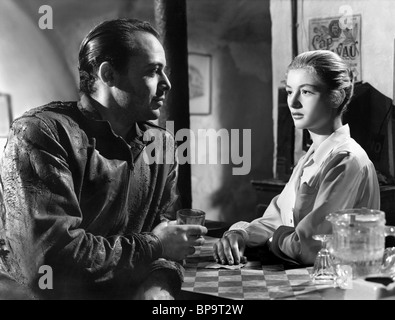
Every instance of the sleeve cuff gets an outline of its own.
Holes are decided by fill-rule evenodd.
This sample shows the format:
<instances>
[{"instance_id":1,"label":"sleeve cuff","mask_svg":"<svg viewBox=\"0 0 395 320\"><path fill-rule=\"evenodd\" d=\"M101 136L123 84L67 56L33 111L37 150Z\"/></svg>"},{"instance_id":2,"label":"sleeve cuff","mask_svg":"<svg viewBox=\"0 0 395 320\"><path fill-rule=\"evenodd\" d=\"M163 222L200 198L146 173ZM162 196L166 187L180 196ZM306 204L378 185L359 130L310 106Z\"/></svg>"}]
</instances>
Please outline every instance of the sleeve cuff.
<instances>
[{"instance_id":1,"label":"sleeve cuff","mask_svg":"<svg viewBox=\"0 0 395 320\"><path fill-rule=\"evenodd\" d=\"M282 260L288 263L295 265L299 265L299 263L290 257L285 254L281 249L279 244L283 242L283 237L290 233L291 232L293 232L294 228L287 226L280 226L274 233L272 237L272 242L269 243L270 238L267 243L270 251L276 256Z\"/></svg>"},{"instance_id":2,"label":"sleeve cuff","mask_svg":"<svg viewBox=\"0 0 395 320\"><path fill-rule=\"evenodd\" d=\"M163 247L161 242L159 238L154 234L150 232L145 232L140 235L144 238L146 242L148 247L151 252L151 256L153 260L155 260L163 256Z\"/></svg>"},{"instance_id":3,"label":"sleeve cuff","mask_svg":"<svg viewBox=\"0 0 395 320\"><path fill-rule=\"evenodd\" d=\"M151 266L150 273L152 273L156 271L164 271L168 272L169 276L168 283L172 290L174 294L178 294L180 292L182 284L184 280L184 274L185 270L184 269L179 263L172 261L166 260L162 258L161 258L151 263L150 268Z\"/></svg>"},{"instance_id":4,"label":"sleeve cuff","mask_svg":"<svg viewBox=\"0 0 395 320\"><path fill-rule=\"evenodd\" d=\"M246 230L250 224L250 223L243 221L239 221L231 226L228 231L224 233L224 236L232 232L236 232L240 234L243 238L244 242L247 243L249 239L249 235L247 231Z\"/></svg>"},{"instance_id":5,"label":"sleeve cuff","mask_svg":"<svg viewBox=\"0 0 395 320\"><path fill-rule=\"evenodd\" d=\"M239 221L241 222L234 223L229 229L229 230L242 229L244 230L247 229L250 224L250 223L243 221Z\"/></svg>"},{"instance_id":6,"label":"sleeve cuff","mask_svg":"<svg viewBox=\"0 0 395 320\"><path fill-rule=\"evenodd\" d=\"M225 237L230 234L235 233L240 234L242 236L244 243L248 243L247 242L249 238L248 233L247 234L246 230L242 229L233 229L226 231L223 235L223 237Z\"/></svg>"}]
</instances>

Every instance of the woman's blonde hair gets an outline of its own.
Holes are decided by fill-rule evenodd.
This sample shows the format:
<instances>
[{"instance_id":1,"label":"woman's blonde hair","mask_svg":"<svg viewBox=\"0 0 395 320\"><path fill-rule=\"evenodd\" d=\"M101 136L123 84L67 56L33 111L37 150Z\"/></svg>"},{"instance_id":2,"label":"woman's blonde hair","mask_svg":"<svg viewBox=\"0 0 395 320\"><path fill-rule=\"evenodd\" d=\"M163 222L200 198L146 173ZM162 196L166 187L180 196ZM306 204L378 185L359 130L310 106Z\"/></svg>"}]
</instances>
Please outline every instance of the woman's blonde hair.
<instances>
[{"instance_id":1,"label":"woman's blonde hair","mask_svg":"<svg viewBox=\"0 0 395 320\"><path fill-rule=\"evenodd\" d=\"M330 97L333 102L337 103L341 103L338 108L338 112L341 116L347 109L347 107L351 100L354 90L354 77L347 63L337 54L328 50L316 50L314 51L310 51L304 52L295 57L288 67L287 74L289 70L302 69L307 69L313 71L328 87L330 91ZM343 102L341 100L343 95L342 90L345 93Z\"/></svg>"}]
</instances>

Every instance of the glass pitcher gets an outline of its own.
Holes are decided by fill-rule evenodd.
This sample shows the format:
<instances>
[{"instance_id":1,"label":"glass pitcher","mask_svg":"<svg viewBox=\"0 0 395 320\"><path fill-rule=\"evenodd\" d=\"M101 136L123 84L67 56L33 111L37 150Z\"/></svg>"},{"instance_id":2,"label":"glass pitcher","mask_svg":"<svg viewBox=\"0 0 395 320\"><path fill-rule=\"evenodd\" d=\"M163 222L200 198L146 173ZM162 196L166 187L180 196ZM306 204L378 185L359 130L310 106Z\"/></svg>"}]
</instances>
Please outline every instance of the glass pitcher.
<instances>
[{"instance_id":1,"label":"glass pitcher","mask_svg":"<svg viewBox=\"0 0 395 320\"><path fill-rule=\"evenodd\" d=\"M359 209L346 209L331 213L325 218L331 222L333 236L329 245L329 249L334 258L340 264L352 266L353 276L354 279L367 277L367 276L380 273L380 269L383 259L385 244L385 237L390 235L395 236L395 228L385 225L385 215L384 211L363 208Z\"/></svg>"}]
</instances>

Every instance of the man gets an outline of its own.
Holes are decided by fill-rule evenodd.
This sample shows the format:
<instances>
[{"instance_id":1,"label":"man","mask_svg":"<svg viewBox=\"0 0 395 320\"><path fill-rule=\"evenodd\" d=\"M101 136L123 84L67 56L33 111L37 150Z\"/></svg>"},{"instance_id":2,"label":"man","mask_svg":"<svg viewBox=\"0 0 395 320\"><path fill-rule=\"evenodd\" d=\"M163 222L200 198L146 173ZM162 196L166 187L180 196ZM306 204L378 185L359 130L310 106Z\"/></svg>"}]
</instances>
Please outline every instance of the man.
<instances>
[{"instance_id":1,"label":"man","mask_svg":"<svg viewBox=\"0 0 395 320\"><path fill-rule=\"evenodd\" d=\"M10 253L7 261L10 274L19 282L33 288L39 298L68 299L173 299L182 284L182 268L177 262L194 252L194 246L201 245L207 229L201 226L179 226L173 221L178 199L176 187L178 163L147 162L144 156L147 145L152 143L164 148L164 154L175 154L174 138L148 121L158 118L167 93L172 87L165 73L166 63L165 53L156 31L146 22L130 19L119 19L104 22L92 30L81 44L79 55L80 86L81 96L79 102L54 102L27 112L13 123L5 150L1 171L6 212L1 219ZM148 141L146 133L152 130L159 131L163 138ZM39 270L43 266L48 266L52 269L52 274L45 274Z\"/></svg>"}]
</instances>

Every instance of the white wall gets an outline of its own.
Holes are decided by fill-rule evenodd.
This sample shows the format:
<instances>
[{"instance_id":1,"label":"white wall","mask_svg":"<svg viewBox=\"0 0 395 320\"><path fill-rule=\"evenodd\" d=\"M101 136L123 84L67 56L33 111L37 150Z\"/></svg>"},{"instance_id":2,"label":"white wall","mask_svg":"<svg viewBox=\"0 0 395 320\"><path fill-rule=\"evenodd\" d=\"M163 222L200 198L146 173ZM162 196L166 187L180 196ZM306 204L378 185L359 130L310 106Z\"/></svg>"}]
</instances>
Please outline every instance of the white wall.
<instances>
[{"instance_id":1,"label":"white wall","mask_svg":"<svg viewBox=\"0 0 395 320\"><path fill-rule=\"evenodd\" d=\"M55 100L71 100L77 97L77 88L72 75L68 69L66 63L58 54L47 38L45 32L51 32L42 30L38 27L38 23L25 14L18 5L18 2L10 0L1 0L0 21L0 91L6 93L11 94L13 105L13 112L14 118L20 115L28 109Z\"/></svg>"}]
</instances>

